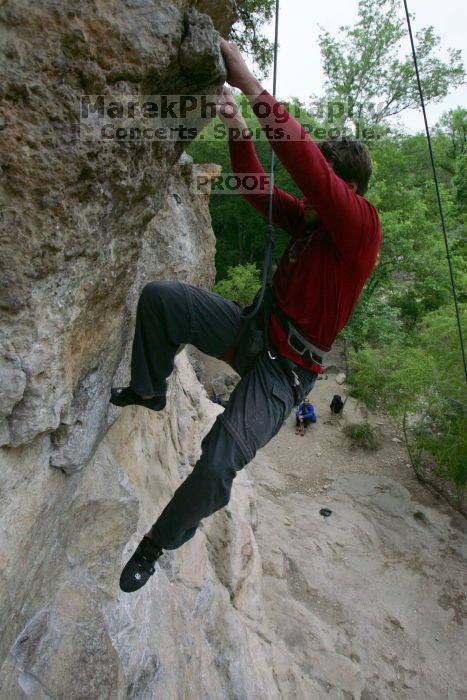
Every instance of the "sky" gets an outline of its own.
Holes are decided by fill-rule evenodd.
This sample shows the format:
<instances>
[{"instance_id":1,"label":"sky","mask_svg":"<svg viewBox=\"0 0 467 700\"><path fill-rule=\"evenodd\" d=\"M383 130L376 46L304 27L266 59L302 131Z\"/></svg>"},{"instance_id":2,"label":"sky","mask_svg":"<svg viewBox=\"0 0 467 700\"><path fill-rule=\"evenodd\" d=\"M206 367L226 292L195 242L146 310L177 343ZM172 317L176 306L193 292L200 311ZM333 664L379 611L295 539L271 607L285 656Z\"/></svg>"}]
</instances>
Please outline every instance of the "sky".
<instances>
[{"instance_id":1,"label":"sky","mask_svg":"<svg viewBox=\"0 0 467 700\"><path fill-rule=\"evenodd\" d=\"M311 94L324 95L324 76L321 65L321 57L317 39L321 26L336 36L341 25L354 24L357 18L358 1L336 0L329 2L314 3L309 0L282 0L280 10L278 79L277 94L282 99L287 99L295 95L307 103ZM413 22L413 34L423 27L431 25L435 28L435 33L440 36L442 49L451 48L462 49L464 65L467 65L467 3L460 0L408 0L409 11L416 16ZM467 107L467 86L465 85L452 93L440 103L426 106L429 123L432 127L443 113L458 106ZM401 115L401 123L405 130L412 133L424 130L421 110L408 110ZM272 92L272 70L270 77L263 81L263 85ZM272 23L265 32L272 40L274 36L274 27ZM403 53L410 53L410 43L407 35ZM401 0L401 13L404 5Z\"/></svg>"}]
</instances>

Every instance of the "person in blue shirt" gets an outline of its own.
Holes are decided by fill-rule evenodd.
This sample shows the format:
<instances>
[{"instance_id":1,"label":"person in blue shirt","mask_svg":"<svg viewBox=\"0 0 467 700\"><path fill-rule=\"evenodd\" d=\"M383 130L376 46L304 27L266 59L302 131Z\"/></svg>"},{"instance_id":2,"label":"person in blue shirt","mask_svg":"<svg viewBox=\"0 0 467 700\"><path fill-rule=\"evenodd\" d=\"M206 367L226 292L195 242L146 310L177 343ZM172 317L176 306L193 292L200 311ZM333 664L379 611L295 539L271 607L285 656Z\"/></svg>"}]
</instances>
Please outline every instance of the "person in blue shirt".
<instances>
[{"instance_id":1,"label":"person in blue shirt","mask_svg":"<svg viewBox=\"0 0 467 700\"><path fill-rule=\"evenodd\" d=\"M309 399L305 398L303 402L299 406L296 411L296 434L304 435L306 429L310 423L316 423L317 419L313 405L310 403Z\"/></svg>"}]
</instances>

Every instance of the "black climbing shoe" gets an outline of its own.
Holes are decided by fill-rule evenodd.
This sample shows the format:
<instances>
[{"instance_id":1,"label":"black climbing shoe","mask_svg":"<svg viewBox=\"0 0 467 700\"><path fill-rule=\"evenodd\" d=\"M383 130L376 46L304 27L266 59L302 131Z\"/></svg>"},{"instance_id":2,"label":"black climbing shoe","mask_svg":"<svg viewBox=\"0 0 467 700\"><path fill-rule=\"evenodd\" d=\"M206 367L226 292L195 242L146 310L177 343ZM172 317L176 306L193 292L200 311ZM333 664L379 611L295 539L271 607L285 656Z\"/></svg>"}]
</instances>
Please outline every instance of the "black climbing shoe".
<instances>
[{"instance_id":1,"label":"black climbing shoe","mask_svg":"<svg viewBox=\"0 0 467 700\"><path fill-rule=\"evenodd\" d=\"M164 409L166 404L166 398L164 395L151 397L153 398L144 399L135 392L129 387L122 387L120 388L112 388L111 393L110 402L115 405L121 407L132 405L139 405L155 411L159 411Z\"/></svg>"},{"instance_id":2,"label":"black climbing shoe","mask_svg":"<svg viewBox=\"0 0 467 700\"><path fill-rule=\"evenodd\" d=\"M163 552L150 538L144 537L138 546L136 550L124 568L120 577L120 589L126 593L134 592L141 588L155 572L154 564Z\"/></svg>"}]
</instances>

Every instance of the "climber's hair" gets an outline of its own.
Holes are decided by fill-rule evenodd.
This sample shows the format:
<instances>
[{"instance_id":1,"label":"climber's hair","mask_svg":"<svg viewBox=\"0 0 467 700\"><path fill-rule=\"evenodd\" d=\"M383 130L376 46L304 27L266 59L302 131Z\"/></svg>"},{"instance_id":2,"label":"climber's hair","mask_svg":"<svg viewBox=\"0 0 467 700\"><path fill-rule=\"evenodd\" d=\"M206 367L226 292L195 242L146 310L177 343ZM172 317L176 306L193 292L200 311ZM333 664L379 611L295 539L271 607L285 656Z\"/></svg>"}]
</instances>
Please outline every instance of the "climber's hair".
<instances>
[{"instance_id":1,"label":"climber's hair","mask_svg":"<svg viewBox=\"0 0 467 700\"><path fill-rule=\"evenodd\" d=\"M357 183L357 194L363 195L368 191L368 186L372 171L372 166L371 159L368 147L364 143L360 141L343 138L341 139L330 139L322 141L317 144L321 152L326 159L332 166L335 173L345 181Z\"/></svg>"}]
</instances>

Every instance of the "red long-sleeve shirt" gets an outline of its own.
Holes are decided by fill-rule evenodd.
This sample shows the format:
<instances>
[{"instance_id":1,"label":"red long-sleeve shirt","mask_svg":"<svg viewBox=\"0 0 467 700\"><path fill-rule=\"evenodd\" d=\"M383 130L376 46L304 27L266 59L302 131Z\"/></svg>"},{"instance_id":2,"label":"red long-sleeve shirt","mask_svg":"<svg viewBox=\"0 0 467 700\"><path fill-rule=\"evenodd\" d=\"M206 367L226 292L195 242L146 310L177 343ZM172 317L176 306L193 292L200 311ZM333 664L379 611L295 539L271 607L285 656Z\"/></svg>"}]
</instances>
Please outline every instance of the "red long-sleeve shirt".
<instances>
[{"instance_id":1,"label":"red long-sleeve shirt","mask_svg":"<svg viewBox=\"0 0 467 700\"><path fill-rule=\"evenodd\" d=\"M269 139L272 147L308 202L312 204L319 216L320 222L314 229L304 221L304 201L278 188L274 188L273 211L274 223L290 234L291 238L273 278L273 285L277 303L304 337L324 351L329 351L335 338L345 325L375 264L382 237L380 222L375 208L363 197L354 193L341 178L337 176L316 145L299 123L265 90L255 101L252 109L269 138L273 129L283 129L283 139ZM250 137L228 141L233 171L238 174L253 173L264 176L264 172ZM306 367L307 362L287 344L287 335L278 318L271 316L270 339L279 353ZM244 190L244 197L266 217L268 212L268 194L249 194Z\"/></svg>"}]
</instances>

